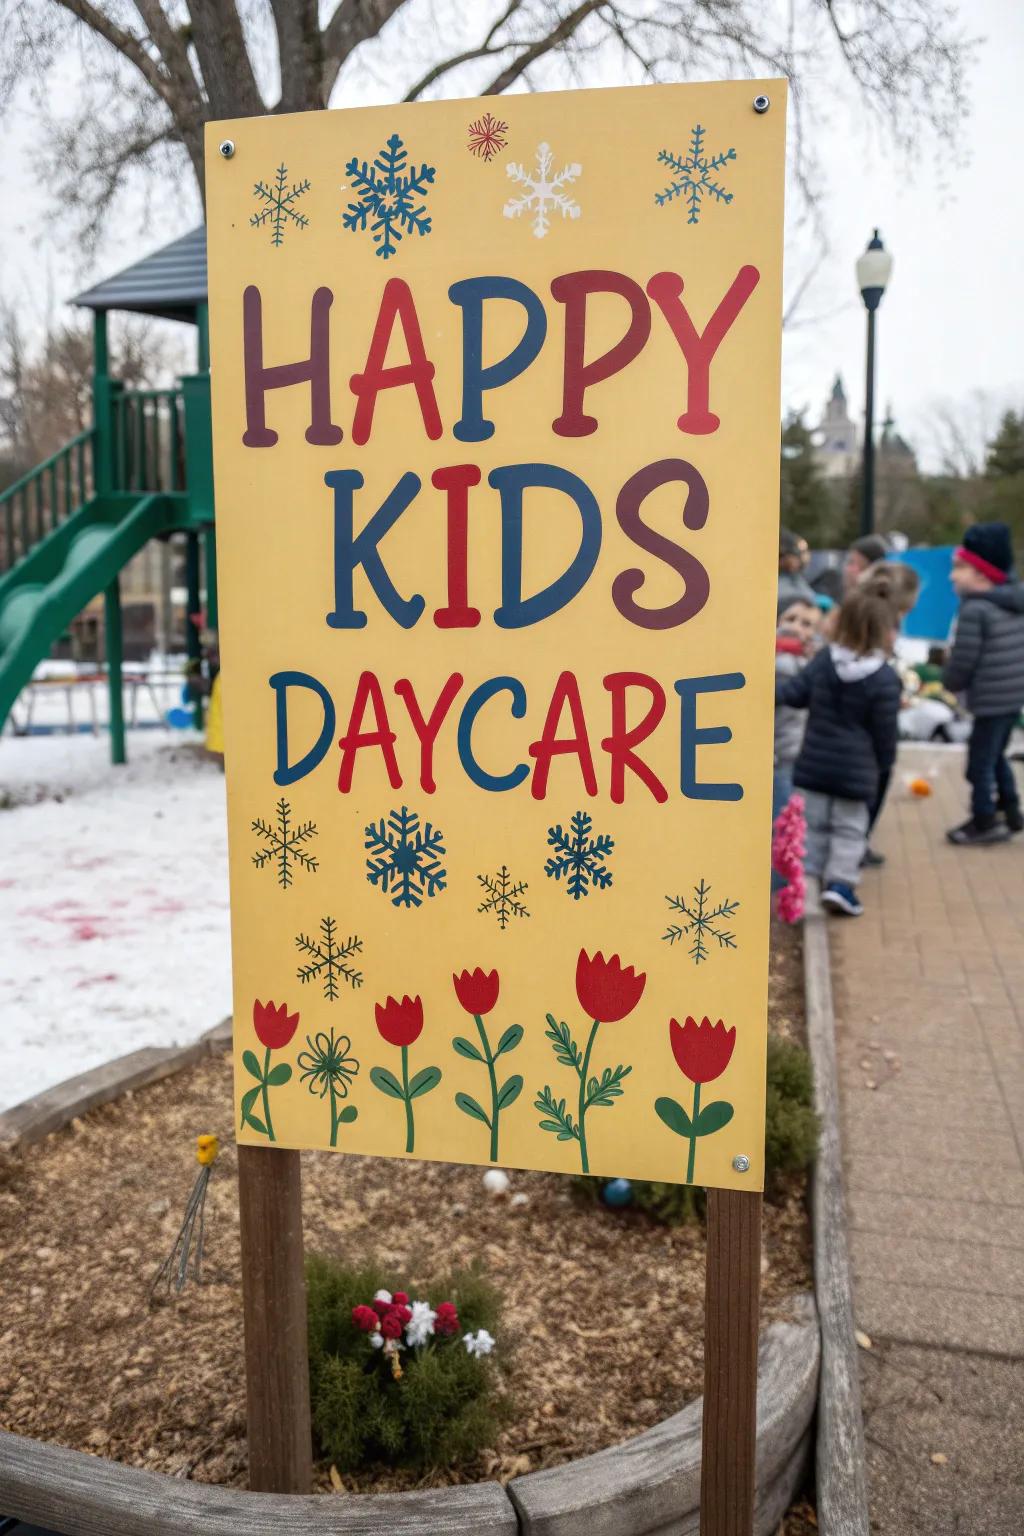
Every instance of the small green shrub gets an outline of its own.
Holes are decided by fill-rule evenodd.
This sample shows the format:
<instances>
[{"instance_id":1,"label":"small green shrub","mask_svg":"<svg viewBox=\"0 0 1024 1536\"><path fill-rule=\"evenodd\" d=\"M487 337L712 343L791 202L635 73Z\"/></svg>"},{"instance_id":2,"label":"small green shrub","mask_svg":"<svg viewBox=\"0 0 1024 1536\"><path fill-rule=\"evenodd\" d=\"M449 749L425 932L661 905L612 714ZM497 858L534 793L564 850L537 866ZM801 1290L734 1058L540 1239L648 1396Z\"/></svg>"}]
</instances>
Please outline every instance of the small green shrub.
<instances>
[{"instance_id":1,"label":"small green shrub","mask_svg":"<svg viewBox=\"0 0 1024 1536\"><path fill-rule=\"evenodd\" d=\"M493 1287L476 1270L461 1271L445 1281L411 1292L412 1300L453 1301L458 1315L458 1332L434 1335L421 1343L409 1345L404 1327L399 1339L373 1347L371 1333L353 1321L353 1309L370 1307L377 1292L394 1288L394 1295L411 1294L393 1274L375 1266L349 1268L322 1257L311 1257L307 1264L311 1404L314 1435L320 1453L348 1473L371 1461L419 1468L466 1463L491 1444L510 1409L501 1387L501 1371L493 1355L470 1354L464 1341L483 1330L500 1341L500 1301Z\"/></svg>"},{"instance_id":2,"label":"small green shrub","mask_svg":"<svg viewBox=\"0 0 1024 1536\"><path fill-rule=\"evenodd\" d=\"M798 1044L769 1036L767 1051L767 1074L765 1142L766 1190L769 1196L777 1194L785 1177L810 1167L816 1153L819 1125L814 1108L812 1071L809 1053ZM673 1183L632 1181L632 1206L666 1225L681 1225L705 1217L706 1197L703 1188ZM577 1186L599 1200L607 1179L578 1177Z\"/></svg>"}]
</instances>

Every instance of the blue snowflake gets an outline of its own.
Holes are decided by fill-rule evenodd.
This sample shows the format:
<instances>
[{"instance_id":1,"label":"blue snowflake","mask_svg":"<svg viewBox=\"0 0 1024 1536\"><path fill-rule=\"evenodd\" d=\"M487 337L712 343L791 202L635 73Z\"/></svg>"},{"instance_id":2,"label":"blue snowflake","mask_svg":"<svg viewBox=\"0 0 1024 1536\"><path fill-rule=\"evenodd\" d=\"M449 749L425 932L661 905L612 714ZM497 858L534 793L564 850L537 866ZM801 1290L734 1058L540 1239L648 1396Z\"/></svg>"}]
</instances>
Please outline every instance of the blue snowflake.
<instances>
[{"instance_id":1,"label":"blue snowflake","mask_svg":"<svg viewBox=\"0 0 1024 1536\"><path fill-rule=\"evenodd\" d=\"M445 852L443 833L428 821L421 827L419 815L404 806L365 828L365 847L372 855L367 860L367 880L386 894L393 892L391 899L393 906L419 907L424 896L431 898L446 888L446 871L440 861Z\"/></svg>"},{"instance_id":2,"label":"blue snowflake","mask_svg":"<svg viewBox=\"0 0 1024 1536\"><path fill-rule=\"evenodd\" d=\"M545 863L545 874L557 881L564 875L568 875L567 886L569 894L575 901L588 895L591 888L606 889L613 883L613 875L603 864L614 848L614 840L605 833L591 838L592 818L586 812L578 811L571 817L569 834L558 824L548 830L548 844L557 852Z\"/></svg>"},{"instance_id":3,"label":"blue snowflake","mask_svg":"<svg viewBox=\"0 0 1024 1536\"><path fill-rule=\"evenodd\" d=\"M711 176L728 162L736 159L736 149L731 148L709 159L704 148L705 129L699 123L692 129L690 149L686 156L661 149L658 155L658 161L669 166L676 177L665 190L655 196L656 204L663 206L682 194L689 206L688 224L698 224L703 198L710 196L721 202L731 203L734 194L727 191Z\"/></svg>"},{"instance_id":4,"label":"blue snowflake","mask_svg":"<svg viewBox=\"0 0 1024 1536\"><path fill-rule=\"evenodd\" d=\"M250 224L255 228L269 223L273 230L270 244L281 247L289 219L299 228L307 228L309 220L291 205L309 190L312 183L307 179L288 188L286 167L283 163L277 170L275 180L269 185L259 180L254 186L253 194L267 205L251 217Z\"/></svg>"},{"instance_id":5,"label":"blue snowflake","mask_svg":"<svg viewBox=\"0 0 1024 1536\"><path fill-rule=\"evenodd\" d=\"M350 202L343 216L344 227L355 232L365 231L372 214L373 220L369 226L378 249L375 254L387 259L395 253L404 234L430 234L432 225L423 203L415 204L415 200L426 196L435 175L435 168L424 163L418 170L407 166L408 155L398 134L393 134L371 164L354 156L347 162L345 169L358 201Z\"/></svg>"}]
</instances>

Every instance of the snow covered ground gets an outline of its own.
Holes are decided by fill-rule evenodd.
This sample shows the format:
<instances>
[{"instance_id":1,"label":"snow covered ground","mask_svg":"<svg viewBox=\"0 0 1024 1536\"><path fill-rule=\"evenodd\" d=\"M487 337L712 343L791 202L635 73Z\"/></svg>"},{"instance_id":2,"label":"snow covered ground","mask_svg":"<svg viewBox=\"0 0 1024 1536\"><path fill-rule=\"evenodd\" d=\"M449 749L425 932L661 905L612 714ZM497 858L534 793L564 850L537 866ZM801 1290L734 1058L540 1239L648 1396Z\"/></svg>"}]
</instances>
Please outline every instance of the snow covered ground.
<instances>
[{"instance_id":1,"label":"snow covered ground","mask_svg":"<svg viewBox=\"0 0 1024 1536\"><path fill-rule=\"evenodd\" d=\"M106 735L0 737L0 1110L62 1079L142 1046L182 1043L199 1035L230 1012L230 960L224 777L217 764L203 758L198 736L159 729L129 733L127 766L112 768Z\"/></svg>"}]
</instances>

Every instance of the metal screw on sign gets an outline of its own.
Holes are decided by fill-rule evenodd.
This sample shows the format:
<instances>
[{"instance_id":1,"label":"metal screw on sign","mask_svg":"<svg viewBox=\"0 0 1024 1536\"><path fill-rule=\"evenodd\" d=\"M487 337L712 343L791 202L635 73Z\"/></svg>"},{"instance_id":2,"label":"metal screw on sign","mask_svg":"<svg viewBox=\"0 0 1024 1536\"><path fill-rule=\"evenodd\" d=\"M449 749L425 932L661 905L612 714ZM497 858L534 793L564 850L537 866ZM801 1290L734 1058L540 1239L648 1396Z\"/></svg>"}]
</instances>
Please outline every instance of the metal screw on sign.
<instances>
[{"instance_id":1,"label":"metal screw on sign","mask_svg":"<svg viewBox=\"0 0 1024 1536\"><path fill-rule=\"evenodd\" d=\"M748 1156L744 1154L739 1154L733 1158L732 1165L735 1171L742 1173L749 1171L750 1165L750 1160Z\"/></svg>"},{"instance_id":2,"label":"metal screw on sign","mask_svg":"<svg viewBox=\"0 0 1024 1536\"><path fill-rule=\"evenodd\" d=\"M221 142L219 149L220 154L226 159L233 157L235 152L235 143L228 139Z\"/></svg>"},{"instance_id":3,"label":"metal screw on sign","mask_svg":"<svg viewBox=\"0 0 1024 1536\"><path fill-rule=\"evenodd\" d=\"M753 110L761 116L768 111L770 107L770 99L766 94L762 94L755 97L753 101Z\"/></svg>"}]
</instances>

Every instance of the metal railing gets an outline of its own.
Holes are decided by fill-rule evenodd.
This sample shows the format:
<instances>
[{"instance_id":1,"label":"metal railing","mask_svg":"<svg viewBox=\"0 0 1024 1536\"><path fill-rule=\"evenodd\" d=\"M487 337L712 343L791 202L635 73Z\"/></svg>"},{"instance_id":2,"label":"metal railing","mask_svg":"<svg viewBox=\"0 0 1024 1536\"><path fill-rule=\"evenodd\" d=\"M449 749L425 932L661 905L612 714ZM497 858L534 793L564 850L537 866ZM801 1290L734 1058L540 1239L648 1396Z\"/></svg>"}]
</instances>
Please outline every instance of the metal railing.
<instances>
[{"instance_id":1,"label":"metal railing","mask_svg":"<svg viewBox=\"0 0 1024 1536\"><path fill-rule=\"evenodd\" d=\"M95 492L94 428L80 433L42 463L0 492L0 572L8 570L50 532L82 507Z\"/></svg>"}]
</instances>

